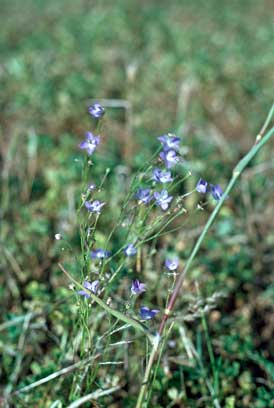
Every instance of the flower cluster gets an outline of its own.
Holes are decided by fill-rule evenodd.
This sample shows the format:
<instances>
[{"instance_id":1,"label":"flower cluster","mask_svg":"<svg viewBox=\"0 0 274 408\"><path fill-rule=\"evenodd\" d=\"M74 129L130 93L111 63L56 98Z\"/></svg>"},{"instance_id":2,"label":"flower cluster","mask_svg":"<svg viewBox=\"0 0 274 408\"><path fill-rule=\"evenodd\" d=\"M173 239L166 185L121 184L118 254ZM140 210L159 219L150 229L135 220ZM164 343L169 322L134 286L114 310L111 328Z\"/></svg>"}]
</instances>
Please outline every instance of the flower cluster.
<instances>
[{"instance_id":1,"label":"flower cluster","mask_svg":"<svg viewBox=\"0 0 274 408\"><path fill-rule=\"evenodd\" d=\"M95 136L92 132L88 131L85 135L86 139L79 144L79 148L86 151L89 157L93 154L97 147L100 143L100 135ZM85 201L84 205L85 205L86 209L91 213L100 214L101 210L105 203L98 200L94 200L93 202ZM95 103L94 105L89 106L88 110L91 115L92 116L97 119L100 119L103 115L105 111L103 107L99 103ZM97 187L93 184L91 184L87 187L89 192L93 191Z\"/></svg>"},{"instance_id":2,"label":"flower cluster","mask_svg":"<svg viewBox=\"0 0 274 408\"><path fill-rule=\"evenodd\" d=\"M157 167L152 170L151 177L153 188L139 188L135 195L139 204L148 205L152 202L165 211L169 208L173 198L169 193L167 188L157 189L158 184L166 185L173 182L171 169L180 161L179 150L180 138L172 134L168 133L157 138L162 145L162 150L159 155L160 158L165 167L164 169ZM100 142L100 136L95 135L91 132L87 132L85 140L79 144L80 149L85 150L89 157L93 154ZM76 293L87 298L92 298L91 294L97 294L99 283L99 279L92 282L86 280L82 283L85 290L80 290ZM88 212L99 215L106 203L96 199L97 200L85 200L84 205ZM111 256L111 252L103 248L91 249L90 256L91 259L100 263ZM136 296L140 295L146 291L146 285L135 278L131 284L130 291L132 296ZM159 310L150 308L146 306L141 306L139 313L141 320L149 320L155 317ZM88 108L89 114L94 118L99 121L105 113L104 109L98 102ZM126 243L122 250L125 256L129 258L137 255L136 241ZM178 268L179 264L178 259L166 259L165 266L168 270L174 272ZM90 184L87 189L88 194L97 188L94 184ZM200 190L202 193L202 182ZM218 193L216 189L215 195Z\"/></svg>"},{"instance_id":3,"label":"flower cluster","mask_svg":"<svg viewBox=\"0 0 274 408\"><path fill-rule=\"evenodd\" d=\"M91 156L94 152L97 146L100 142L100 136L97 135L97 136L92 133L93 132L88 131L85 135L85 140L80 143L79 147L87 152L88 156ZM104 115L105 111L103 107L98 103L96 103L88 107L88 111L90 115L97 119L99 119Z\"/></svg>"},{"instance_id":4,"label":"flower cluster","mask_svg":"<svg viewBox=\"0 0 274 408\"><path fill-rule=\"evenodd\" d=\"M212 197L217 201L218 201L222 198L223 194L223 191L219 184L213 185L215 184L209 184L206 180L202 179L200 179L197 184L196 187L196 191L202 194L204 194L208 192L211 193Z\"/></svg>"},{"instance_id":5,"label":"flower cluster","mask_svg":"<svg viewBox=\"0 0 274 408\"><path fill-rule=\"evenodd\" d=\"M160 158L162 159L166 166L168 170L169 169L173 167L180 161L180 157L177 154L177 153L179 149L180 138L172 134L168 133L157 138L161 142L163 150L160 154Z\"/></svg>"},{"instance_id":6,"label":"flower cluster","mask_svg":"<svg viewBox=\"0 0 274 408\"><path fill-rule=\"evenodd\" d=\"M168 133L168 134L157 137L162 146L162 150L159 155L166 167L166 169L154 168L152 172L152 180L156 183L164 184L171 183L173 179L170 169L181 160L177 153L179 149L180 138L172 134ZM135 196L140 204L148 205L154 198L155 204L161 208L164 212L168 209L170 204L173 199L173 196L169 196L168 189L163 189L160 191L156 191L152 192L150 188L139 188Z\"/></svg>"}]
</instances>

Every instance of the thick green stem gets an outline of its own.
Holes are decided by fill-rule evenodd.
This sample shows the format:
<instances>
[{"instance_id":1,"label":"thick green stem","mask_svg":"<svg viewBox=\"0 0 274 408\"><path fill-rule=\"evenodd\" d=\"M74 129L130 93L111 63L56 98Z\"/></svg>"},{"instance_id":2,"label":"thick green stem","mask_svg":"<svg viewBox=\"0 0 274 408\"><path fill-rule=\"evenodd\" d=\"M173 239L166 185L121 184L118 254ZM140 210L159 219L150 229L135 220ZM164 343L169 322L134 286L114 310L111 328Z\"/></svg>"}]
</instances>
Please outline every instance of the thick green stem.
<instances>
[{"instance_id":1,"label":"thick green stem","mask_svg":"<svg viewBox=\"0 0 274 408\"><path fill-rule=\"evenodd\" d=\"M269 140L274 134L274 126L263 137L263 134L272 119L274 112L274 103L270 110L264 125L256 139L256 142L247 154L240 161L235 167L231 178L222 196L208 220L201 234L195 244L183 270L177 280L176 285L163 316L159 329L160 337L164 330L167 321L170 316L177 298L180 292L185 276L189 269L206 235L216 218L221 208L226 200L241 174L250 162L256 155L259 151ZM154 344L145 373L145 379L141 387L137 403L136 408L141 408L146 394L147 386L152 370L154 360L158 352L160 341Z\"/></svg>"}]
</instances>

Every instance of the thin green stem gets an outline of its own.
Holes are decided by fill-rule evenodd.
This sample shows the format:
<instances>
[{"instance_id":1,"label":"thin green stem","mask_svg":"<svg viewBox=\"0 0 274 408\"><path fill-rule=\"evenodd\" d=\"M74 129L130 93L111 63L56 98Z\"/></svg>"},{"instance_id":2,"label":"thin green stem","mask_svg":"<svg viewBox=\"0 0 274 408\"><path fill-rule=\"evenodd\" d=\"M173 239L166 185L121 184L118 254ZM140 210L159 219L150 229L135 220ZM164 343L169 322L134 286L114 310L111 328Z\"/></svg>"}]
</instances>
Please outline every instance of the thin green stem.
<instances>
[{"instance_id":1,"label":"thin green stem","mask_svg":"<svg viewBox=\"0 0 274 408\"><path fill-rule=\"evenodd\" d=\"M203 330L204 330L206 342L207 347L211 366L212 370L213 378L214 392L215 396L218 396L218 372L216 368L216 363L212 346L208 329L206 318L204 312L203 312L201 317Z\"/></svg>"}]
</instances>

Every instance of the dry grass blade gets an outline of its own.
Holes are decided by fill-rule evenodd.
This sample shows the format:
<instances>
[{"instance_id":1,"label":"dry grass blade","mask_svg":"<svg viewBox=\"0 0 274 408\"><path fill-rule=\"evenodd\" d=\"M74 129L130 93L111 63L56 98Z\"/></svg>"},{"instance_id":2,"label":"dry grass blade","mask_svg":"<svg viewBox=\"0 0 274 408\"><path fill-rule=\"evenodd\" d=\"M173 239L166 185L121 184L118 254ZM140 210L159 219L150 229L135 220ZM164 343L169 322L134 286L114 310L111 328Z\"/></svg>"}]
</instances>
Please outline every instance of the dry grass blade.
<instances>
[{"instance_id":1,"label":"dry grass blade","mask_svg":"<svg viewBox=\"0 0 274 408\"><path fill-rule=\"evenodd\" d=\"M118 386L105 390L98 390L83 397L82 397L68 406L67 408L76 408L88 401L92 400L96 400L100 398L101 397L111 394L120 389L120 387Z\"/></svg>"},{"instance_id":2,"label":"dry grass blade","mask_svg":"<svg viewBox=\"0 0 274 408\"><path fill-rule=\"evenodd\" d=\"M33 382L33 383L22 388L14 392L14 394L18 394L30 391L30 390L55 379L60 376L65 375L74 370L82 366L92 362L102 355L99 352L97 355L87 358L69 366L64 368L49 375L37 381Z\"/></svg>"}]
</instances>

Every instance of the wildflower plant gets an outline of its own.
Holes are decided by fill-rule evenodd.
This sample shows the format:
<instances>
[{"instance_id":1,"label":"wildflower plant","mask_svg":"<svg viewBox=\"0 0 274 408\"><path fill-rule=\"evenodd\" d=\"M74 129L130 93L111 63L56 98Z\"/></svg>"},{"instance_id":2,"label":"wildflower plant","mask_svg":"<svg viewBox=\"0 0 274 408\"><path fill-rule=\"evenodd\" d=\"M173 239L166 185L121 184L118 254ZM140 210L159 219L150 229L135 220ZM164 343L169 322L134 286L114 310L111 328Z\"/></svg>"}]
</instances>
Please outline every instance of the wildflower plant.
<instances>
[{"instance_id":1,"label":"wildflower plant","mask_svg":"<svg viewBox=\"0 0 274 408\"><path fill-rule=\"evenodd\" d=\"M180 156L180 146L181 138L172 134L163 135L159 137L159 150L139 171L132 179L127 187L125 196L121 199L120 210L117 215L116 219L108 219L108 233L101 233L101 225L107 217L112 204L110 198L104 189L104 185L111 169L107 170L101 181L92 178L92 172L94 164L93 160L100 152L100 147L104 143L103 124L105 109L97 104L93 104L88 110L89 114L95 119L96 128L86 132L85 139L78 145L79 151L82 155L82 178L83 184L78 211L77 210L81 248L81 256L76 264L79 274L75 278L63 265L59 266L75 284L75 293L79 307L79 324L83 327L82 340L83 344L89 344L88 351L94 347L94 340L91 336L88 328L92 314L90 307L94 308L96 304L101 307L103 312L112 317L116 326L120 322L145 334L149 342L154 342L156 320L161 311L150 301L145 300L151 298L149 294L153 289L153 282L148 279L142 268L142 252L151 243L155 243L160 236L166 233L176 219L184 216L183 196L175 203L174 192L179 184L189 177L189 172L182 169L185 174L182 178L176 171L176 165L183 163ZM118 302L114 289L124 285L125 280L125 289L124 298ZM83 349L83 357L87 356Z\"/></svg>"},{"instance_id":2,"label":"wildflower plant","mask_svg":"<svg viewBox=\"0 0 274 408\"><path fill-rule=\"evenodd\" d=\"M160 150L138 172L127 186L126 193L121 202L117 217L110 216L107 221L108 227L102 232L100 226L107 214L107 209L111 207L110 197L103 185L112 169L107 169L100 184L96 179L96 187L92 178L92 163L89 158L99 152L100 142L104 143L104 136L95 136L89 130L86 134L86 139L79 145L80 151L87 155L83 157L83 189L77 213L78 215L81 255L76 261L76 269L79 275L73 276L63 265L59 266L75 286L74 291L79 307L79 324L82 328L81 337L81 357L85 358L98 352L101 358L108 351L114 335L120 334L119 344L133 339L131 328L135 329L135 336L140 333L146 340L146 346L150 351L143 380L141 385L136 407L142 408L145 400L147 405L150 399L149 384L154 381L159 364L154 363L160 356L174 323L169 323L185 277L207 233L218 213L245 167L260 149L274 133L274 127L263 136L268 122L254 146L235 168L230 182L224 192L219 184L213 184L197 176L195 190L178 195L178 187L184 186L184 180L191 175L184 167L184 162L180 153L182 140L178 135L168 134L158 137ZM153 249L157 254L156 243L164 235L176 230L175 221L181 225L187 220L185 202L191 194L202 195L208 193L213 197L215 207L211 215L188 258L181 261L184 269L180 271L179 254L170 257L165 249L160 251L162 269L155 271L154 281L150 278L143 267L146 263L143 253ZM157 304L156 297L149 295L159 280L163 274L168 278L165 282L166 300L165 304ZM96 103L87 110L96 120L95 134L102 126L105 110L100 104ZM208 380L207 384L214 406L219 407L217 390ZM98 306L103 319L94 319L93 309Z\"/></svg>"},{"instance_id":3,"label":"wildflower plant","mask_svg":"<svg viewBox=\"0 0 274 408\"><path fill-rule=\"evenodd\" d=\"M1 121L0 152L1 182L0 228L1 244L1 366L0 405L14 407L134 407L141 387L139 406L146 407L238 407L273 407L274 354L273 339L273 195L273 110L263 130L258 129L263 112L273 97L273 25L272 2L207 2L205 8L198 2L145 3L121 1L115 3L115 10L106 2L69 1L59 2L44 1L36 2L2 2ZM230 198L221 201L238 157L247 159L244 151L259 131L243 175L238 177ZM208 220L219 204L220 213L202 240L200 248L188 266L188 259ZM166 211L156 204L154 193L165 189L173 198ZM149 189L152 199L146 204L134 197L139 189ZM140 315L141 306L160 311L152 319L144 320ZM184 281L171 310L169 302L181 273ZM89 212L85 205L97 200L105 203L99 212ZM90 92L113 99L80 102ZM167 169L164 159L170 150L176 153L177 161ZM170 272L164 261L179 258L178 268ZM136 254L128 257L123 250L131 243L136 249ZM181 141L157 139L168 134L168 129ZM195 188L201 177L208 185L199 192ZM107 256L91 257L95 250L109 251ZM84 287L99 280L96 293ZM218 184L224 192L217 195L210 187ZM87 140L86 130L100 140ZM213 296L216 291L224 291L224 298ZM70 277L56 265L57 258ZM168 314L160 336L160 323ZM85 149L78 146L83 142L89 142ZM148 365L153 350L155 359Z\"/></svg>"}]
</instances>

